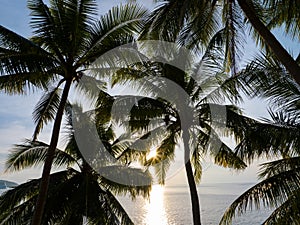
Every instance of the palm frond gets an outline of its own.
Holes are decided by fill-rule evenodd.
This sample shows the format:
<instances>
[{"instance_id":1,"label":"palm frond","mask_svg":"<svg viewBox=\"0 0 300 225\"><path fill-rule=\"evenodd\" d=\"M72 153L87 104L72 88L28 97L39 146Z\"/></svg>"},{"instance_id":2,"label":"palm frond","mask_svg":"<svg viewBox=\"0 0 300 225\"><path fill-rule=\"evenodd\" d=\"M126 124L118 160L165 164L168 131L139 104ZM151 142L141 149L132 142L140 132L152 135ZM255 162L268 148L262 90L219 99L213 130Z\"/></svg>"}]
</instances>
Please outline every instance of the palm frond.
<instances>
[{"instance_id":1,"label":"palm frond","mask_svg":"<svg viewBox=\"0 0 300 225\"><path fill-rule=\"evenodd\" d=\"M114 48L130 43L134 40L133 35L134 33L139 32L143 25L143 20L147 12L140 6L133 4L124 4L126 5L117 6L113 7L108 13L100 17L99 21L93 24L90 28L90 36L88 39L88 43L89 45L83 57L79 60L79 64L85 62L93 62L94 60L108 51Z\"/></svg>"},{"instance_id":2,"label":"palm frond","mask_svg":"<svg viewBox=\"0 0 300 225\"><path fill-rule=\"evenodd\" d=\"M39 72L35 72L37 73L20 73L8 75L4 75L0 76L0 90L5 91L3 92L11 95L16 94L25 94L31 91L33 92L39 89L47 90L48 88L56 78L55 75L53 78L52 73L46 74ZM44 77L45 79L41 79L41 77Z\"/></svg>"},{"instance_id":3,"label":"palm frond","mask_svg":"<svg viewBox=\"0 0 300 225\"><path fill-rule=\"evenodd\" d=\"M192 165L194 169L194 175L195 183L199 184L201 180L202 176L202 162L201 164L203 157L202 159L203 155L200 153L202 152L197 150L200 149L199 146L197 148L193 150L192 155L190 160Z\"/></svg>"},{"instance_id":4,"label":"palm frond","mask_svg":"<svg viewBox=\"0 0 300 225\"><path fill-rule=\"evenodd\" d=\"M59 44L59 48L64 54L68 54L67 57L74 57L75 55L75 60L77 60L78 56L82 55L88 46L87 40L89 36L90 28L96 19L97 11L97 5L95 1L91 0L69 0L65 1L50 1L51 13L52 13L55 25L62 36L59 37L62 42Z\"/></svg>"},{"instance_id":5,"label":"palm frond","mask_svg":"<svg viewBox=\"0 0 300 225\"><path fill-rule=\"evenodd\" d=\"M56 79L56 74L59 74L59 68L57 68L57 62L54 57L31 41L1 26L0 27L0 73L1 77L0 88L10 94L24 93L27 86L29 90L34 87L46 89L48 85Z\"/></svg>"},{"instance_id":6,"label":"palm frond","mask_svg":"<svg viewBox=\"0 0 300 225\"><path fill-rule=\"evenodd\" d=\"M152 127L149 125L146 132L137 133L131 140L128 147L122 150L122 152L118 152L118 160L124 161L125 163L129 163L137 160L146 165L147 166L154 165L161 160L163 160L167 157L169 157L168 154L173 151L172 139L175 138L168 130L170 127L166 128L162 126L156 126ZM150 149L154 147L154 146L158 146L156 150L157 154L158 155L156 159L151 159L145 163L146 159L146 155L149 153ZM129 131L129 136L133 134ZM168 144L170 144L170 149L168 148ZM170 157L174 157L171 154ZM118 143L115 144L118 146Z\"/></svg>"},{"instance_id":7,"label":"palm frond","mask_svg":"<svg viewBox=\"0 0 300 225\"><path fill-rule=\"evenodd\" d=\"M232 219L237 215L245 213L248 208L252 209L252 207L259 209L261 205L270 207L279 206L286 201L293 192L299 187L300 181L300 169L290 170L271 177L264 180L249 189L236 199L229 207L224 214L221 220L220 224L231 224Z\"/></svg>"},{"instance_id":8,"label":"palm frond","mask_svg":"<svg viewBox=\"0 0 300 225\"><path fill-rule=\"evenodd\" d=\"M145 197L149 197L150 189L151 191L152 178L151 174L147 171L141 169L128 167L129 166L108 166L106 167L99 168L99 175L100 173L99 180L100 184L111 192L115 194L124 195L129 193L132 198L134 198L139 195Z\"/></svg>"},{"instance_id":9,"label":"palm frond","mask_svg":"<svg viewBox=\"0 0 300 225\"><path fill-rule=\"evenodd\" d=\"M294 170L299 168L299 163L300 157L289 157L285 158L262 164L260 166L260 170L259 177L260 179L267 178L277 175L286 171Z\"/></svg>"},{"instance_id":10,"label":"palm frond","mask_svg":"<svg viewBox=\"0 0 300 225\"><path fill-rule=\"evenodd\" d=\"M163 40L171 42L175 41L177 36L179 33L181 28L184 24L186 20L186 16L184 10L184 9L191 10L188 6L191 2L173 1L165 1L155 8L151 13L147 19L143 32L141 35L141 39L159 40ZM168 27L168 29L164 28Z\"/></svg>"},{"instance_id":11,"label":"palm frond","mask_svg":"<svg viewBox=\"0 0 300 225\"><path fill-rule=\"evenodd\" d=\"M39 184L38 180L31 180L12 189L5 192L0 198L0 204L1 212L3 212L11 210L16 206L17 206L24 201L29 200L27 199L37 194L37 189L39 185Z\"/></svg>"},{"instance_id":12,"label":"palm frond","mask_svg":"<svg viewBox=\"0 0 300 225\"><path fill-rule=\"evenodd\" d=\"M20 144L16 145L13 151L9 155L6 164L7 171L17 171L21 170L25 168L41 165L44 161L46 157L48 150L48 145L42 142L26 140L24 144ZM72 156L58 149L57 148L55 155L53 164L57 166L66 166L73 165L77 162Z\"/></svg>"},{"instance_id":13,"label":"palm frond","mask_svg":"<svg viewBox=\"0 0 300 225\"><path fill-rule=\"evenodd\" d=\"M155 171L155 173L158 183L162 185L165 184L165 180L167 175L167 172L170 166L172 161L174 161L175 155L175 148L178 142L178 135L175 131L170 131L172 126L166 129L169 130L168 135L162 140L160 145L156 148L156 155L148 160L146 161L145 165L148 166L153 166Z\"/></svg>"},{"instance_id":14,"label":"palm frond","mask_svg":"<svg viewBox=\"0 0 300 225\"><path fill-rule=\"evenodd\" d=\"M193 3L190 3L192 7L196 7L190 10L196 14L192 15L187 12L187 21L182 28L178 36L178 43L183 46L188 47L186 48L194 50L197 52L203 52L203 48L204 49L209 46L216 35L220 25L219 20L220 14L219 16L218 10L214 2L206 1L206 2L200 1L195 1L196 5L193 5Z\"/></svg>"},{"instance_id":15,"label":"palm frond","mask_svg":"<svg viewBox=\"0 0 300 225\"><path fill-rule=\"evenodd\" d=\"M34 204L34 200L36 199L31 199L22 203L22 205L17 206L13 209L9 211L2 211L0 217L0 224L3 225L8 225L27 224L25 225L30 224L32 213L32 208Z\"/></svg>"},{"instance_id":16,"label":"palm frond","mask_svg":"<svg viewBox=\"0 0 300 225\"><path fill-rule=\"evenodd\" d=\"M280 225L298 225L300 220L300 214L299 216L300 207L299 198L300 200L300 196L299 189L290 195L287 201L286 201L275 210L274 211L262 224L265 225L269 225L273 224Z\"/></svg>"},{"instance_id":17,"label":"palm frond","mask_svg":"<svg viewBox=\"0 0 300 225\"><path fill-rule=\"evenodd\" d=\"M216 131L211 127L207 125L206 128L198 129L196 132L196 146L194 146L194 154L200 154L202 153L203 155L208 153L214 160L216 164L221 166L225 168L241 169L245 169L246 165L240 157L234 153L232 149L227 146L221 139ZM199 158L200 159L198 155L197 158Z\"/></svg>"},{"instance_id":18,"label":"palm frond","mask_svg":"<svg viewBox=\"0 0 300 225\"><path fill-rule=\"evenodd\" d=\"M14 73L28 72L41 71L46 71L55 67L55 65L58 61L50 54L42 48L32 41L23 37L12 31L0 25L0 41L1 71L3 74L3 71Z\"/></svg>"},{"instance_id":19,"label":"palm frond","mask_svg":"<svg viewBox=\"0 0 300 225\"><path fill-rule=\"evenodd\" d=\"M300 14L298 9L300 5L298 1L291 1L287 2L283 0L279 0L273 1L275 0L271 1L263 1L264 5L266 9L266 15L272 15L266 18L268 18L267 22L268 26L270 29L283 26L285 27L285 32L295 39L299 39L300 24L299 17Z\"/></svg>"},{"instance_id":20,"label":"palm frond","mask_svg":"<svg viewBox=\"0 0 300 225\"><path fill-rule=\"evenodd\" d=\"M104 196L105 200L108 203L106 204L110 209L112 217L117 217L119 219L114 219L112 218L112 220L116 220L115 224L126 225L132 225L134 224L122 206L111 192L107 191L106 192Z\"/></svg>"},{"instance_id":21,"label":"palm frond","mask_svg":"<svg viewBox=\"0 0 300 225\"><path fill-rule=\"evenodd\" d=\"M78 55L82 54L83 50L87 47L86 39L89 34L89 26L93 23L97 8L96 3L92 0L88 0L80 1L76 0L60 1L50 1L50 8L41 0L30 0L28 3L28 7L31 11L31 25L34 30L35 35L33 39L38 44L54 54L60 62L64 63L65 61L70 59L74 60Z\"/></svg>"},{"instance_id":22,"label":"palm frond","mask_svg":"<svg viewBox=\"0 0 300 225\"><path fill-rule=\"evenodd\" d=\"M266 124L260 123L248 129L247 133L242 141L237 145L236 150L237 154L243 159L247 160L250 162L255 158L265 156L268 158L270 157L286 155L287 156L293 156L297 154L299 143L298 129L297 127L277 125L278 124Z\"/></svg>"},{"instance_id":23,"label":"palm frond","mask_svg":"<svg viewBox=\"0 0 300 225\"><path fill-rule=\"evenodd\" d=\"M36 126L33 136L33 140L36 140L39 134L42 130L44 126L45 125L51 121L54 120L60 101L61 90L59 88L60 84L65 80L61 80L58 86L45 93L44 94L39 101L35 107L33 113L33 119Z\"/></svg>"},{"instance_id":24,"label":"palm frond","mask_svg":"<svg viewBox=\"0 0 300 225\"><path fill-rule=\"evenodd\" d=\"M76 83L76 90L80 96L86 96L89 101L92 101L91 105L92 103L93 105L101 93L100 92L104 91L106 86L106 82L103 81L90 76L83 75L80 79L80 81Z\"/></svg>"},{"instance_id":25,"label":"palm frond","mask_svg":"<svg viewBox=\"0 0 300 225\"><path fill-rule=\"evenodd\" d=\"M218 152L215 156L214 158L216 164L221 166L225 168L230 168L239 169L237 170L245 169L247 166L244 161L235 154L226 144L222 144L219 151Z\"/></svg>"},{"instance_id":26,"label":"palm frond","mask_svg":"<svg viewBox=\"0 0 300 225\"><path fill-rule=\"evenodd\" d=\"M222 37L223 35L223 30L219 30L221 31L216 32L213 37L211 37L210 41L207 45L206 49L204 51L203 55L199 61L196 65L196 69L195 73L196 75L193 74L193 77L197 77L197 82L202 88L202 84L204 80L205 82L211 78L215 78L215 75L224 71L223 65L224 61L223 57L224 53L223 49L224 41Z\"/></svg>"},{"instance_id":27,"label":"palm frond","mask_svg":"<svg viewBox=\"0 0 300 225\"><path fill-rule=\"evenodd\" d=\"M55 53L55 55L59 61L64 62L63 54L59 48L58 43L61 43L66 34L62 34L62 32L56 24L49 8L42 0L29 0L27 4L28 7L31 11L31 25L34 30L34 34L36 34L33 39L35 43L37 43L42 46L50 52Z\"/></svg>"},{"instance_id":28,"label":"palm frond","mask_svg":"<svg viewBox=\"0 0 300 225\"><path fill-rule=\"evenodd\" d=\"M228 72L231 71L231 74L234 76L238 73L238 61L240 60L242 43L243 45L244 41L243 40L244 36L243 31L245 30L241 15L242 13L238 6L236 2L231 0L224 3L223 10L223 23L225 24L224 31L225 47L225 56L226 60L225 63L225 67Z\"/></svg>"},{"instance_id":29,"label":"palm frond","mask_svg":"<svg viewBox=\"0 0 300 225\"><path fill-rule=\"evenodd\" d=\"M283 67L278 61L269 57L265 54L261 54L255 57L253 61L248 64L239 74L239 82L241 82L240 89L247 95L253 97L265 97L268 99L272 106L277 107L280 105L286 104L287 107L292 107L293 103L298 101L299 95L298 96L299 90L297 85ZM283 96L283 98L280 97Z\"/></svg>"}]
</instances>

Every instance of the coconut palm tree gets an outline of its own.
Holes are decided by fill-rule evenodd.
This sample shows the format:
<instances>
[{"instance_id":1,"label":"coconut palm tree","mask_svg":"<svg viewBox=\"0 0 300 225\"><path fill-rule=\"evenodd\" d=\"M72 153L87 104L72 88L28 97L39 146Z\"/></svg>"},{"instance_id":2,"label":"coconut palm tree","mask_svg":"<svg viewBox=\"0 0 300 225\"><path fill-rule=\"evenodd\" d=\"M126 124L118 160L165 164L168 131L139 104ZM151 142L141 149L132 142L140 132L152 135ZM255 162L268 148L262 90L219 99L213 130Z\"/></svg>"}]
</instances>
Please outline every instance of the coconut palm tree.
<instances>
[{"instance_id":1,"label":"coconut palm tree","mask_svg":"<svg viewBox=\"0 0 300 225\"><path fill-rule=\"evenodd\" d=\"M259 176L261 181L249 189L240 196L228 207L221 220L220 224L231 224L232 218L245 213L252 208L269 207L272 209L275 207L274 212L261 224L298 224L300 219L299 211L300 207L299 197L300 191L300 178L299 165L300 161L299 152L299 110L291 113L281 112L271 113L272 120L258 126L254 126L247 139L241 143L249 142L255 139L252 148L244 148L245 152L241 153L244 157L251 160L259 157L263 155L274 158L280 158L267 163L262 164Z\"/></svg>"},{"instance_id":2,"label":"coconut palm tree","mask_svg":"<svg viewBox=\"0 0 300 225\"><path fill-rule=\"evenodd\" d=\"M119 184L112 181L99 174L86 160L83 156L77 145L75 136L73 123L74 117L70 106L67 109L66 137L67 144L64 150L56 149L53 164L59 168L59 172L50 174L49 190L45 209L41 224L102 224L134 224L114 195L119 194L130 194L133 198L138 195L142 195L148 198L151 185L151 178L150 174L139 169L129 168L125 168L131 170L135 180L139 179L148 180L148 185L140 186ZM33 179L14 188L4 193L0 198L0 214L1 224L30 224L35 207L35 203L38 196L40 179ZM48 144L38 141L27 140L24 144L17 145L9 156L6 164L8 171L19 171L25 168L41 165L45 161L49 146ZM112 150L111 153L122 148L124 149L130 142L120 137L116 140L110 125L108 127L103 117L98 120L97 127L100 139ZM101 111L98 107L98 112Z\"/></svg>"},{"instance_id":3,"label":"coconut palm tree","mask_svg":"<svg viewBox=\"0 0 300 225\"><path fill-rule=\"evenodd\" d=\"M261 123L253 124L247 130L247 134L243 140L237 145L236 152L242 159L250 163L257 158L266 157L274 161L262 164L259 176L261 180L259 183L249 189L235 200L227 209L222 218L220 224L231 224L233 218L237 215L243 214L252 208L269 207L276 210L261 224L299 224L299 207L300 209L299 196L300 175L299 172L299 146L300 142L299 135L299 106L300 94L298 86L287 74L283 66L274 60L268 61L260 59L253 62L252 65L245 69L242 73L249 73L256 74L257 79L252 83L250 78L250 85L255 86L255 91L254 96L263 96L267 98L273 108L270 112L270 119L266 119ZM270 79L269 73L278 75L274 80Z\"/></svg>"},{"instance_id":4,"label":"coconut palm tree","mask_svg":"<svg viewBox=\"0 0 300 225\"><path fill-rule=\"evenodd\" d=\"M169 167L175 155L175 147L182 141L184 145L184 155L186 172L191 195L193 218L193 224L201 224L200 215L200 208L196 185L200 180L202 172L201 159L207 154L213 157L216 164L237 169L243 169L246 165L221 139L220 134L233 135L238 139L243 139L246 132L246 128L257 122L241 115L237 107L230 105L225 105L226 100L238 101L241 97L236 90L236 86L244 86L244 81L239 82L240 78L234 77L226 80L222 65L222 59L215 57L216 49L209 48L193 70L182 71L178 66L182 63L186 66L192 62L181 62L189 58L181 54L168 55L167 60L154 61L158 58L150 59L142 64L139 63L121 71L117 77L117 81L129 79L133 83L146 93L146 96L123 96L116 99L115 107L120 106L117 110L116 118L121 121L129 120L129 127L132 131L141 133L143 142L149 151L151 146L156 148L156 156L146 161L145 165L154 166L159 183L163 184ZM120 154L119 159L131 161L132 149L127 149ZM171 47L161 45L158 51L169 52ZM129 117L124 109L132 106ZM136 79L140 77L145 79Z\"/></svg>"},{"instance_id":5,"label":"coconut palm tree","mask_svg":"<svg viewBox=\"0 0 300 225\"><path fill-rule=\"evenodd\" d=\"M232 71L232 75L237 73L237 64L243 41L243 33L245 30L244 20L248 21L257 33L256 38L261 38L263 43L265 44L285 67L296 81L300 84L300 78L299 73L300 67L287 51L283 47L269 29L282 24L286 24L286 31L295 37L299 28L298 22L299 6L297 1L293 1L287 2L279 0L253 1L236 0L212 1L184 1L171 0L162 2L150 15L143 38L153 38L171 41L177 40L182 44L191 48L201 48L203 45L208 44L210 39L218 29L223 28L220 33L220 39L224 39L226 46L227 67ZM263 23L266 19L267 24ZM219 18L223 18L221 22Z\"/></svg>"},{"instance_id":6,"label":"coconut palm tree","mask_svg":"<svg viewBox=\"0 0 300 225\"><path fill-rule=\"evenodd\" d=\"M31 26L33 30L33 37L27 39L0 25L0 89L10 94L19 94L31 89L41 88L45 90L49 90L48 95L41 99L38 109L35 113L35 121L37 125L34 136L35 139L46 123L54 119L51 139L44 165L38 198L32 225L40 225L45 207L51 168L58 140L64 108L73 83L79 80L93 61L104 53L113 48L133 41L133 33L138 31L141 27L146 11L135 5L129 4L118 7L114 7L106 14L97 19L97 6L95 0L49 0L49 7L41 0L28 0L28 7L31 12ZM53 98L59 98L59 103L53 104ZM63 86L62 94L58 89Z\"/></svg>"}]
</instances>

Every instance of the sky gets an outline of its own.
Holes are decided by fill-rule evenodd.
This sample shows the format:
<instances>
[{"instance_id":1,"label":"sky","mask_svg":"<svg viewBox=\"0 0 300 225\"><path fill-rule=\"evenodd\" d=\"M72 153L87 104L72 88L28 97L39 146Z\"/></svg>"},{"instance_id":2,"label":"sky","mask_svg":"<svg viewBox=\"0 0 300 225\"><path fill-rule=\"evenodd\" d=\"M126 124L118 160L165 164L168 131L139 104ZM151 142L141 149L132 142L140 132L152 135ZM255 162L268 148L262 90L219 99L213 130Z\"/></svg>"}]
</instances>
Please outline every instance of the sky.
<instances>
[{"instance_id":1,"label":"sky","mask_svg":"<svg viewBox=\"0 0 300 225\"><path fill-rule=\"evenodd\" d=\"M13 145L20 143L26 138L31 138L34 129L32 117L32 111L42 93L38 92L33 93L29 93L25 96L8 96L0 92L0 102L1 106L0 111L0 179L7 179L20 183L30 179L39 177L41 173L39 168L27 170L21 173L4 173L4 163L8 152L12 149ZM0 15L0 24L26 37L30 37L29 18L29 11L26 7L26 0L1 0ZM251 182L256 182L257 166L260 163L265 161L263 160L256 162L244 171L235 172L235 171L220 168L212 163L210 159L204 165L203 183L210 183ZM242 106L249 115L255 117L263 117L267 115L267 103L257 99L245 102ZM178 160L172 169L171 177L167 180L167 184L172 185L181 185L185 183L183 164ZM284 46L289 50L294 50L294 54L299 54L299 43L291 43L278 31L277 35L281 40ZM113 5L120 3L120 0L99 0L98 3L100 13L104 13ZM255 44L249 41L245 48L246 54L242 60L245 61L250 58L255 54ZM41 140L47 142L50 136L51 126L48 126L43 132L40 137ZM152 7L152 0L145 0L141 3L148 7Z\"/></svg>"}]
</instances>

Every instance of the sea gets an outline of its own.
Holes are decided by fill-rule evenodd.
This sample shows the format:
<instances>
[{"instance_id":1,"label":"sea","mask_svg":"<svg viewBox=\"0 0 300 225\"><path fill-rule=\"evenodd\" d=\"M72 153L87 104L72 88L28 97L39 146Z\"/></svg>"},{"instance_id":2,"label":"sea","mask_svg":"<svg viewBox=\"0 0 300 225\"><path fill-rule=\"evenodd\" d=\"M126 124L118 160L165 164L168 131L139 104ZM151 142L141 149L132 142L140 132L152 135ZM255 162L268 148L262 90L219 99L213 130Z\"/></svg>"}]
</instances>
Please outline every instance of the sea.
<instances>
[{"instance_id":1,"label":"sea","mask_svg":"<svg viewBox=\"0 0 300 225\"><path fill-rule=\"evenodd\" d=\"M159 186L154 186L149 200L146 200L141 197L138 197L134 200L128 197L118 197L119 200L133 221L137 225L192 225L192 216L190 198L188 187L182 186L167 186L163 187ZM218 225L223 214L228 206L241 194L255 184L251 183L242 183L228 184L203 184L198 187L200 206L201 204L201 220L203 225ZM272 210L270 209L260 208L260 210L256 210L254 209L241 216L235 218L232 223L234 225L257 225L262 224L267 217L271 214Z\"/></svg>"},{"instance_id":2,"label":"sea","mask_svg":"<svg viewBox=\"0 0 300 225\"><path fill-rule=\"evenodd\" d=\"M134 200L127 196L117 196L118 199L136 225L192 225L192 216L190 198L188 187L184 186L166 186L154 185L149 199L145 199L141 197L136 197ZM254 184L250 183L220 184L201 184L198 188L201 210L201 220L203 225L218 225L223 214L226 209L237 197ZM259 210L253 210L241 216L237 217L233 220L232 225L257 225L262 224L265 219L271 214L272 210L263 208ZM1 189L0 194L5 190Z\"/></svg>"}]
</instances>

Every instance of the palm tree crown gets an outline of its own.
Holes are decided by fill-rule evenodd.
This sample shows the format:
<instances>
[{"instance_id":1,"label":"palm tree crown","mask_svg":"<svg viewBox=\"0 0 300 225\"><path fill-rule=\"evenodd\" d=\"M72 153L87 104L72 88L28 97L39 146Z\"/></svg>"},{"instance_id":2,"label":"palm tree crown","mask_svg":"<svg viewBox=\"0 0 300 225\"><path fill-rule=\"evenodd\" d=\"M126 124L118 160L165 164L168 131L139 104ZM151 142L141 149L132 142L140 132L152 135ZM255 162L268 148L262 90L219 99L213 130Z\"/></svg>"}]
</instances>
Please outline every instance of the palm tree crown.
<instances>
[{"instance_id":1,"label":"palm tree crown","mask_svg":"<svg viewBox=\"0 0 300 225\"><path fill-rule=\"evenodd\" d=\"M148 179L148 185L141 186L129 185L124 185L113 182L102 176L95 170L90 165L83 156L76 143L74 132L72 111L71 107L67 107L66 141L67 141L65 150L56 149L53 164L62 169L58 172L52 173L50 177L49 190L43 219L41 224L86 224L87 221L90 224L133 224L123 208L115 197L116 194L130 194L133 198L138 195L142 195L148 198L151 185L151 178L148 173L138 169L134 173L135 179ZM34 179L18 186L4 193L0 198L0 218L3 225L14 224L30 224L31 219L38 194L40 179ZM7 163L7 171L17 171L26 168L39 165L43 163L46 157L49 145L39 141L34 141L28 140L23 144L17 145L8 158ZM114 140L114 136L110 127L105 126L103 120L97 124L101 140L108 145L110 149L119 149L120 141L123 145L125 141L120 138Z\"/></svg>"},{"instance_id":2,"label":"palm tree crown","mask_svg":"<svg viewBox=\"0 0 300 225\"><path fill-rule=\"evenodd\" d=\"M238 139L242 139L247 131L243 129L256 121L241 115L237 107L225 104L229 99L234 102L240 99L236 86L241 86L240 78L236 77L225 79L229 76L223 70L221 57L217 57L217 47L212 43L199 62L193 64L193 60L172 45L174 49L168 44L161 44L157 49L150 47L151 52L156 51L166 55L166 59L157 56L152 59L144 57L144 62L131 65L130 67L120 71L115 81L128 80L140 89L146 92L146 96L123 96L116 99L115 106L120 105L115 116L121 121L129 120L130 130L142 133L142 147L149 150L152 146L156 148L156 156L146 161L146 165L154 167L159 182L163 184L165 180L167 171L175 155L175 148L182 138L184 145L184 150L187 175L191 193L194 220L194 224L200 224L200 210L196 186L200 180L202 171L201 160L204 155L209 154L215 159L216 164L237 169L243 169L247 165L221 140L220 132L227 135L233 135ZM131 161L132 149L129 148L118 157L127 161ZM132 107L129 116L123 108L128 108L128 106ZM141 43L142 49L147 46L146 41ZM180 65L187 66L187 70L183 71Z\"/></svg>"},{"instance_id":3,"label":"palm tree crown","mask_svg":"<svg viewBox=\"0 0 300 225\"><path fill-rule=\"evenodd\" d=\"M55 151L58 141L62 117L72 83L79 80L84 74L89 65L98 57L107 51L113 48L133 41L133 33L138 31L142 25L142 19L147 12L140 7L130 4L118 7L114 7L106 14L97 19L97 6L95 0L49 0L49 7L41 0L28 0L28 7L31 12L31 26L33 29L33 36L28 40L0 25L0 88L8 93L22 93L27 89L37 88L48 89L49 93L43 97L36 109L34 117L37 127L34 134L34 140L42 128L48 121L54 119L54 123L48 152L44 166L40 188L40 191L33 220L33 225L39 225L42 219L43 211L45 205L51 167ZM64 84L62 93L59 93L59 88Z\"/></svg>"},{"instance_id":4,"label":"palm tree crown","mask_svg":"<svg viewBox=\"0 0 300 225\"><path fill-rule=\"evenodd\" d=\"M191 49L200 50L207 45L212 37L218 30L219 41L223 41L226 52L226 66L235 76L238 71L238 64L240 55L242 51L244 35L246 28L245 24L249 23L253 28L255 38L258 42L260 41L271 50L272 54L282 63L296 81L300 84L300 79L299 72L300 68L296 62L282 46L269 29L284 24L286 27L286 32L296 38L299 27L299 9L297 0L288 2L279 0L269 0L263 1L253 0L249 1L239 0L222 0L202 1L198 0L188 1L170 0L168 1L157 1L161 3L149 16L142 38L157 39L171 41L176 41Z\"/></svg>"},{"instance_id":5,"label":"palm tree crown","mask_svg":"<svg viewBox=\"0 0 300 225\"><path fill-rule=\"evenodd\" d=\"M224 214L220 224L231 224L233 218L237 215L243 214L254 207L258 209L261 207L268 207L276 210L261 224L299 224L299 211L300 207L299 198L300 177L299 170L299 146L300 142L299 135L299 99L300 94L298 85L286 73L286 71L278 61L257 59L248 67L242 73L257 77L254 79L249 79L249 86L255 86L251 92L253 96L263 96L267 98L271 104L273 110L269 110L270 119L265 119L260 123L255 123L247 128L247 133L236 147L236 154L246 161L251 162L256 158L265 157L273 161L262 164L259 175L261 181L257 184L249 189L235 200L228 208ZM274 74L275 79L270 79L269 73Z\"/></svg>"}]
</instances>

